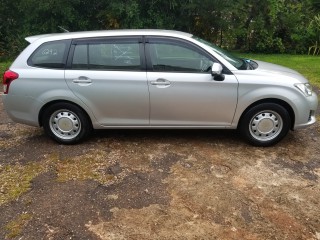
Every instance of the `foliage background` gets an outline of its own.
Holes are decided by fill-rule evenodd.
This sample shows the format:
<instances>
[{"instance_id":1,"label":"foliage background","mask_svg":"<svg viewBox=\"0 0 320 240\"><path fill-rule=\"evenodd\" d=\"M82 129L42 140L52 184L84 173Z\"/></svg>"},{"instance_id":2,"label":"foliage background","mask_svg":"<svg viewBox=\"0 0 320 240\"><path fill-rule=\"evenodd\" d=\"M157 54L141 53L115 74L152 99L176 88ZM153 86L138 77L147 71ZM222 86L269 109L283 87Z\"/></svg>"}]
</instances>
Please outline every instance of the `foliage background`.
<instances>
[{"instance_id":1,"label":"foliage background","mask_svg":"<svg viewBox=\"0 0 320 240\"><path fill-rule=\"evenodd\" d=\"M0 56L13 56L23 49L27 43L24 39L26 36L56 32L61 32L60 26L71 31L95 30L102 29L147 28L175 29L192 33L227 49L249 52L272 53L308 53L309 47L320 45L320 0L177 0L73 0L0 0Z\"/></svg>"}]
</instances>

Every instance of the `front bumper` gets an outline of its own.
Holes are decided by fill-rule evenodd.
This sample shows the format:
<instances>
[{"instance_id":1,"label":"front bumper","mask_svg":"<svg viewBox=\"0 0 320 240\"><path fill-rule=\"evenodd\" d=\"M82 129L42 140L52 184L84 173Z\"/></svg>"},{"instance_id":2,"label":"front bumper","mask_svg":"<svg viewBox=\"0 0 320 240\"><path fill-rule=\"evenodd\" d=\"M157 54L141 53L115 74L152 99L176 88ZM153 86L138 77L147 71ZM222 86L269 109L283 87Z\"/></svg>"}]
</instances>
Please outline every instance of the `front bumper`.
<instances>
[{"instance_id":1,"label":"front bumper","mask_svg":"<svg viewBox=\"0 0 320 240\"><path fill-rule=\"evenodd\" d=\"M313 92L312 96L305 98L308 100L307 101L304 105L302 112L301 110L298 116L296 116L296 121L293 129L299 129L307 127L315 123L317 120L316 114L318 106L318 99L317 95Z\"/></svg>"}]
</instances>

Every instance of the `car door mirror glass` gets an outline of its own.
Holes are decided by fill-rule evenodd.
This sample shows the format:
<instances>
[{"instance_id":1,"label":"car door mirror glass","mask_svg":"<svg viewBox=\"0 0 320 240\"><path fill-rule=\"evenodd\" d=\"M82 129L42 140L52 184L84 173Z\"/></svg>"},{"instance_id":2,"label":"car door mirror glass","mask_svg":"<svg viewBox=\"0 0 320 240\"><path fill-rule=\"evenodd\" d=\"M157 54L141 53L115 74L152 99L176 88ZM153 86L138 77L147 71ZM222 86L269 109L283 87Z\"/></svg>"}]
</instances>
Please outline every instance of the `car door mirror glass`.
<instances>
[{"instance_id":1,"label":"car door mirror glass","mask_svg":"<svg viewBox=\"0 0 320 240\"><path fill-rule=\"evenodd\" d=\"M212 64L211 73L212 75L214 80L219 81L223 81L225 77L224 76L222 73L223 69L222 65L219 63L214 63Z\"/></svg>"},{"instance_id":2,"label":"car door mirror glass","mask_svg":"<svg viewBox=\"0 0 320 240\"><path fill-rule=\"evenodd\" d=\"M219 63L213 63L212 68L212 74L213 76L220 75L221 75L223 69L221 64Z\"/></svg>"}]
</instances>

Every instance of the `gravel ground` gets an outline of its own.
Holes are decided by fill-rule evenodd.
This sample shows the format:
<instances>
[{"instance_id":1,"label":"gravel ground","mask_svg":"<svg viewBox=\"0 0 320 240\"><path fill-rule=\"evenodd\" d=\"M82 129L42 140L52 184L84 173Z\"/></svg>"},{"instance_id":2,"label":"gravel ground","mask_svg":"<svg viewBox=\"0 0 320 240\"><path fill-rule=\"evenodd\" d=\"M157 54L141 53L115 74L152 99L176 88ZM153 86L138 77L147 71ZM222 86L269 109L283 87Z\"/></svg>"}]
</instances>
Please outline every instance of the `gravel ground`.
<instances>
[{"instance_id":1,"label":"gravel ground","mask_svg":"<svg viewBox=\"0 0 320 240\"><path fill-rule=\"evenodd\" d=\"M260 148L249 146L239 137L237 131L203 130L115 130L98 131L84 143L72 146L63 146L52 141L44 135L43 130L14 123L6 115L0 101L0 239L181 239L310 239L320 240L320 122L307 129L290 132L284 140L274 147Z\"/></svg>"}]
</instances>

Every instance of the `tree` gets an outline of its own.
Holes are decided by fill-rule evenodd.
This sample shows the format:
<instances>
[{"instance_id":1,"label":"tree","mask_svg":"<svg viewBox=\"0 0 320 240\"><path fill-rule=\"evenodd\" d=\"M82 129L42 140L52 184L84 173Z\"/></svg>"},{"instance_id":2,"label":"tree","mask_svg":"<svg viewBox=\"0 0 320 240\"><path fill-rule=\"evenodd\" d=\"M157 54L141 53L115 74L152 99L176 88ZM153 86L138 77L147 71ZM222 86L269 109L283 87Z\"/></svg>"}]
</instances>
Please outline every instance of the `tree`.
<instances>
[{"instance_id":1,"label":"tree","mask_svg":"<svg viewBox=\"0 0 320 240\"><path fill-rule=\"evenodd\" d=\"M71 31L93 30L100 29L149 28L174 29L189 32L226 48L258 52L277 52L306 53L311 45L320 40L320 31L315 19L320 13L320 0L184 0L67 0L0 0L1 4L0 13L0 54L14 54L19 52L26 44L24 37L31 35L57 32L61 32L60 26Z\"/></svg>"},{"instance_id":2,"label":"tree","mask_svg":"<svg viewBox=\"0 0 320 240\"><path fill-rule=\"evenodd\" d=\"M8 55L9 54L16 51L18 47L20 50L20 42L19 44L15 37L18 35L19 23L18 19L15 15L19 15L19 10L18 6L15 1L7 0L0 0L1 2L0 13L0 56Z\"/></svg>"}]
</instances>

